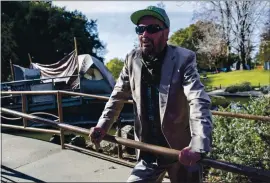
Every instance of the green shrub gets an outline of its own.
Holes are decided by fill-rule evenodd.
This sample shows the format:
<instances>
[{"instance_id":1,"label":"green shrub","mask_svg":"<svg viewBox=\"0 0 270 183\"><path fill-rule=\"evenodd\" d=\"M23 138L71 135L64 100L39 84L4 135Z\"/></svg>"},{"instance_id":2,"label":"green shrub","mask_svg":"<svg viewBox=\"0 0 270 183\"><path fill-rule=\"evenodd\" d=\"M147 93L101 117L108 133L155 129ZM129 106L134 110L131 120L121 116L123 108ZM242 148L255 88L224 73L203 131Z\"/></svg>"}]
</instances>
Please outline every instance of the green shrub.
<instances>
[{"instance_id":1,"label":"green shrub","mask_svg":"<svg viewBox=\"0 0 270 183\"><path fill-rule=\"evenodd\" d=\"M270 91L270 86L264 86L260 88L260 91L264 94L268 94Z\"/></svg>"},{"instance_id":2,"label":"green shrub","mask_svg":"<svg viewBox=\"0 0 270 183\"><path fill-rule=\"evenodd\" d=\"M219 107L217 106L227 107L230 103L225 97L221 96L209 96L211 100L212 106L216 106Z\"/></svg>"},{"instance_id":3,"label":"green shrub","mask_svg":"<svg viewBox=\"0 0 270 183\"><path fill-rule=\"evenodd\" d=\"M237 118L227 118L219 116L214 116L213 127L213 149L211 153L210 152L210 157L216 159L261 169L270 170L270 123L265 121L249 120ZM261 97L256 99L251 98L251 99L247 104L243 104L243 108L236 111L231 110L230 106L226 108L220 108L220 111L243 113L257 115L261 115L265 116L270 115L270 98L265 97ZM233 182L242 183L253 182L249 178L245 176L224 171L210 168L207 176L206 177L208 182Z\"/></svg>"},{"instance_id":4,"label":"green shrub","mask_svg":"<svg viewBox=\"0 0 270 183\"><path fill-rule=\"evenodd\" d=\"M225 90L225 92L234 93L238 92L238 86L236 85L232 85L228 86Z\"/></svg>"},{"instance_id":5,"label":"green shrub","mask_svg":"<svg viewBox=\"0 0 270 183\"><path fill-rule=\"evenodd\" d=\"M252 90L251 83L249 82L244 82L240 84L238 90L238 91L242 92L243 91L251 91Z\"/></svg>"},{"instance_id":6,"label":"green shrub","mask_svg":"<svg viewBox=\"0 0 270 183\"><path fill-rule=\"evenodd\" d=\"M243 83L236 85L232 85L228 86L225 90L225 92L233 93L247 91L251 91L252 89L251 83L249 82L243 82Z\"/></svg>"}]
</instances>

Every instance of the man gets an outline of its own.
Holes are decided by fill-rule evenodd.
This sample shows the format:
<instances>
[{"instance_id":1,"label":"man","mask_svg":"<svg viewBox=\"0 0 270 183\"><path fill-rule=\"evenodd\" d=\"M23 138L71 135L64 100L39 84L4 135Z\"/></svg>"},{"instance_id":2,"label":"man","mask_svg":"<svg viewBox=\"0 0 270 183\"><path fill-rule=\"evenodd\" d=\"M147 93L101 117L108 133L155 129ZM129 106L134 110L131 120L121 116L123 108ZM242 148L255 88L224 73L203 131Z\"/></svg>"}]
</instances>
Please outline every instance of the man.
<instances>
[{"instance_id":1,"label":"man","mask_svg":"<svg viewBox=\"0 0 270 183\"><path fill-rule=\"evenodd\" d=\"M95 128L91 129L90 136L92 141L98 144L111 127L118 117L126 99L127 101L131 95L134 103L135 119L135 140L166 147L181 150L178 161L166 157L137 150L137 156L138 162L127 181L130 182L161 182L167 170L170 178L171 182L201 182L202 168L196 161L201 160L201 155L210 151L212 126L212 119L210 111L210 99L207 95L201 82L196 67L196 60L195 53L184 48L168 45L167 43L169 32L170 22L165 10L154 6L150 6L145 9L134 12L131 16L131 20L136 26L136 32L138 35L140 45L138 49L134 49L126 57L124 65L113 91ZM99 131L100 137L95 136Z\"/></svg>"}]
</instances>

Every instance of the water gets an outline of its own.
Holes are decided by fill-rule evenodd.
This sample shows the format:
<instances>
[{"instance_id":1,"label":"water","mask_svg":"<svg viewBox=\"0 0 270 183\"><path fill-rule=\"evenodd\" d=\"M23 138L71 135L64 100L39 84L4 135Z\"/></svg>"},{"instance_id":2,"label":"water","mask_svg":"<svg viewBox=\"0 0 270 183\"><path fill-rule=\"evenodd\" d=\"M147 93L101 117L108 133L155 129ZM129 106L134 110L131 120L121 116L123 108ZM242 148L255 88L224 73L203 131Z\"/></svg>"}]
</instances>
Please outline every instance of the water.
<instances>
[{"instance_id":1,"label":"water","mask_svg":"<svg viewBox=\"0 0 270 183\"><path fill-rule=\"evenodd\" d=\"M248 97L237 97L225 96L226 99L231 102L240 102L240 104L245 104L249 102L250 100L250 98Z\"/></svg>"}]
</instances>

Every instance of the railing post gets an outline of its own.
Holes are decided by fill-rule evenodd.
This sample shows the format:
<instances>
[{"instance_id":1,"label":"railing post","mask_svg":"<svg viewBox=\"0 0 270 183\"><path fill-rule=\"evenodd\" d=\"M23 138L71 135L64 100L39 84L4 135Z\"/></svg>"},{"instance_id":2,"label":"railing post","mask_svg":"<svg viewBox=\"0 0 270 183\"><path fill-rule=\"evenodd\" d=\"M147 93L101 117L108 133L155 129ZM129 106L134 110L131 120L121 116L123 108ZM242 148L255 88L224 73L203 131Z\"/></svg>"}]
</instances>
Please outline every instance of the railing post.
<instances>
[{"instance_id":1,"label":"railing post","mask_svg":"<svg viewBox=\"0 0 270 183\"><path fill-rule=\"evenodd\" d=\"M27 113L27 108L26 110L27 106L26 101L27 103L26 99L26 95L25 94L21 94L22 106L22 111L23 113ZM27 119L25 118L23 118L23 123L25 129L27 126Z\"/></svg>"},{"instance_id":2,"label":"railing post","mask_svg":"<svg viewBox=\"0 0 270 183\"><path fill-rule=\"evenodd\" d=\"M62 102L62 95L58 90L57 97L57 103L58 111L59 123L62 123L63 121L63 117ZM61 127L60 130L60 135L61 145L62 149L66 148L64 146L65 140L64 135L64 131Z\"/></svg>"},{"instance_id":3,"label":"railing post","mask_svg":"<svg viewBox=\"0 0 270 183\"><path fill-rule=\"evenodd\" d=\"M120 117L117 121L117 136L120 137L121 137L121 119ZM123 158L122 145L120 144L118 144L118 158L121 159Z\"/></svg>"}]
</instances>

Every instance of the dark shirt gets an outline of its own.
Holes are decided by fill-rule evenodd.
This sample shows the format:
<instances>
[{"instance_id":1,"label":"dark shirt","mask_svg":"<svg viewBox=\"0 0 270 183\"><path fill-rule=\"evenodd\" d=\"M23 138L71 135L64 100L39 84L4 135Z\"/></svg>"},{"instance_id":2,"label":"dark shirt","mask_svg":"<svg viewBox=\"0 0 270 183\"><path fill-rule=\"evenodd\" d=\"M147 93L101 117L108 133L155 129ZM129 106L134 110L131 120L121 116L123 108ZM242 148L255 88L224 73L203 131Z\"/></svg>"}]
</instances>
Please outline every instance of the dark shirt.
<instances>
[{"instance_id":1,"label":"dark shirt","mask_svg":"<svg viewBox=\"0 0 270 183\"><path fill-rule=\"evenodd\" d=\"M159 87L161 75L161 70L164 59L166 52L166 47L162 53L157 56L159 57L153 58L149 58L143 57L142 78L141 82L142 106L142 115L144 122L144 126L147 130L145 135L144 142L147 143L165 147L169 147L169 146L161 130L161 126L159 106ZM147 162L151 163L166 164L172 162L167 157L159 156L144 152L141 152L142 158Z\"/></svg>"}]
</instances>

